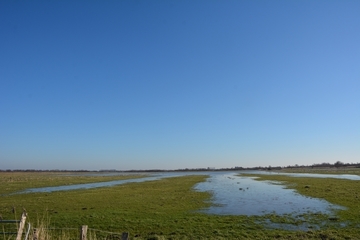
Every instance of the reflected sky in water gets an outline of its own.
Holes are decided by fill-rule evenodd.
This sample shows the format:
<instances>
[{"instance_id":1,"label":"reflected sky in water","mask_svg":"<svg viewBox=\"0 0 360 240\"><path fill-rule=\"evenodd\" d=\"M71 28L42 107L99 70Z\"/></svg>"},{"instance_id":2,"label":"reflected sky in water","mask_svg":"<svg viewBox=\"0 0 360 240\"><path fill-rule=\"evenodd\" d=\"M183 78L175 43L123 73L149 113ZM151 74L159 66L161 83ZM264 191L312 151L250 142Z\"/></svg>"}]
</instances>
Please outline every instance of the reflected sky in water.
<instances>
[{"instance_id":1,"label":"reflected sky in water","mask_svg":"<svg viewBox=\"0 0 360 240\"><path fill-rule=\"evenodd\" d=\"M291 189L287 189L282 185L276 184L266 181L257 181L250 177L239 176L239 172L218 172L172 172L158 173L148 177L143 177L139 175L139 178L95 183L70 185L53 187L35 188L25 190L16 194L43 192L66 191L72 190L87 189L102 187L109 187L123 184L159 180L164 178L191 175L209 175L207 181L198 184L193 188L197 191L203 191L212 192L211 202L215 205L207 209L202 209L201 212L212 214L227 215L262 215L272 213L281 214L299 214L311 212L315 213L319 212L323 213L332 214L334 210L341 209L341 207L331 204L324 200L307 197L299 194L295 191ZM360 176L350 175L337 175L313 174L286 174L284 175L314 177L328 177L345 178L355 180ZM278 174L258 171L246 171L246 173L267 174Z\"/></svg>"},{"instance_id":2,"label":"reflected sky in water","mask_svg":"<svg viewBox=\"0 0 360 240\"><path fill-rule=\"evenodd\" d=\"M199 191L209 191L213 193L212 202L218 205L202 210L202 212L213 214L228 215L262 215L271 213L275 213L279 215L286 214L299 214L311 212L316 213L318 212L330 214L337 209L343 209L339 206L331 204L324 200L307 197L299 194L295 191L291 189L286 189L284 185L274 184L268 181L257 181L252 178L238 176L234 173L223 173L219 174L212 174L210 178L205 182L196 185L195 189Z\"/></svg>"}]
</instances>

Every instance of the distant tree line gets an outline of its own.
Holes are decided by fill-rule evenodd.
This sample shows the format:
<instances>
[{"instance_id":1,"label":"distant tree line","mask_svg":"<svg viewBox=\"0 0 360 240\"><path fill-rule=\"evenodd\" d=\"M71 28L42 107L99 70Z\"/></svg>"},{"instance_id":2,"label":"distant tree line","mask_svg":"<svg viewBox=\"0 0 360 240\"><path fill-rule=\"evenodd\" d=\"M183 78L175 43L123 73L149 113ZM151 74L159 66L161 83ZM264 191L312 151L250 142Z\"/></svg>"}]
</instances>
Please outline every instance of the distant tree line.
<instances>
[{"instance_id":1,"label":"distant tree line","mask_svg":"<svg viewBox=\"0 0 360 240\"><path fill-rule=\"evenodd\" d=\"M246 170L279 170L289 168L332 168L347 167L360 168L360 163L344 163L340 161L337 161L333 164L325 162L318 164L318 163L310 165L299 165L297 164L293 165L289 165L285 167L279 166L265 166L267 167L262 166L246 168L237 166L232 168L218 168L216 169L212 167L202 168L189 168L170 170L155 169L139 170L118 170L114 169L94 170L64 170L56 169L48 170L26 169L8 169L4 170L0 169L0 172L79 172L77 173L86 172L169 172L192 171L223 171Z\"/></svg>"},{"instance_id":2,"label":"distant tree line","mask_svg":"<svg viewBox=\"0 0 360 240\"><path fill-rule=\"evenodd\" d=\"M328 168L351 167L358 168L360 167L360 163L345 163L341 161L337 161L333 164L326 162L324 162L319 164L305 165L301 165L295 164L294 166L290 166L290 165L285 168Z\"/></svg>"}]
</instances>

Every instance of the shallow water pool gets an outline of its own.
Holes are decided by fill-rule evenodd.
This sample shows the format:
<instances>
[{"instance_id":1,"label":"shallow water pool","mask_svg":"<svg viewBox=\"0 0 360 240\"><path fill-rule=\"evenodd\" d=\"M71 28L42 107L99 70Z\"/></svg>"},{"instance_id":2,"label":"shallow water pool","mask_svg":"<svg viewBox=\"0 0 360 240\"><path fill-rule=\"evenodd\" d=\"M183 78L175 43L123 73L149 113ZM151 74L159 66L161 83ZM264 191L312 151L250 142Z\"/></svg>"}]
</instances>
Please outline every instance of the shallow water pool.
<instances>
[{"instance_id":1,"label":"shallow water pool","mask_svg":"<svg viewBox=\"0 0 360 240\"><path fill-rule=\"evenodd\" d=\"M211 214L230 215L263 215L273 213L280 215L287 214L322 213L331 214L337 210L345 208L330 203L324 200L304 196L291 189L286 189L282 184L273 184L276 182L262 181L257 181L250 177L243 177L239 176L235 173L220 173L211 175L206 182L200 183L195 186L195 189L199 191L209 191L213 193L212 202L216 205L200 211Z\"/></svg>"},{"instance_id":2,"label":"shallow water pool","mask_svg":"<svg viewBox=\"0 0 360 240\"><path fill-rule=\"evenodd\" d=\"M15 193L16 194L43 192L64 191L86 189L102 187L109 187L122 184L159 180L164 178L191 175L209 175L207 181L198 184L193 188L197 191L207 191L212 193L212 197L211 202L215 205L207 209L202 209L201 212L212 214L227 215L263 215L273 213L280 215L287 214L319 213L332 214L337 210L344 208L331 204L324 200L307 197L299 194L291 189L287 189L282 185L273 182L261 181L257 181L250 177L245 177L239 176L239 172L215 172L179 172L157 173L150 177L103 182L84 184L67 185L54 187L34 188Z\"/></svg>"}]
</instances>

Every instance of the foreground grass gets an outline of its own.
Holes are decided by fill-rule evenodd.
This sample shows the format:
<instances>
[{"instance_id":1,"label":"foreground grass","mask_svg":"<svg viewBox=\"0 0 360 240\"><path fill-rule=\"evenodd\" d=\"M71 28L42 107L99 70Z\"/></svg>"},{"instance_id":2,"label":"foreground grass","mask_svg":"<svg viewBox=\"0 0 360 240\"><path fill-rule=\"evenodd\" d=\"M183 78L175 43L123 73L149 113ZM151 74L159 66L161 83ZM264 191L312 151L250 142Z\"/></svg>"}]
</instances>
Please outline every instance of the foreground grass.
<instances>
[{"instance_id":1,"label":"foreground grass","mask_svg":"<svg viewBox=\"0 0 360 240\"><path fill-rule=\"evenodd\" d=\"M284 217L274 215L262 217L232 216L219 216L202 214L195 211L209 206L210 193L197 192L192 189L196 183L206 180L206 176L186 176L141 183L133 183L105 188L47 193L37 193L2 196L0 204L0 212L5 219L14 219L13 207L19 211L24 207L28 213L28 220L39 227L43 225L47 228L64 229L61 231L47 230L48 239L77 239L78 227L82 225L89 225L91 236L95 239L105 239L109 232L121 233L129 231L131 239L359 239L360 233L356 226L356 214L343 212L339 215L342 220L354 220L355 224L351 224L344 228L327 227L321 230L303 231L289 231L264 228L260 223L265 219L271 219L275 221L285 221ZM339 193L338 191L347 189L359 192L357 187L338 180L333 182L334 186L333 192L323 198L329 199ZM346 204L337 203L356 210L356 203L347 198L352 197L346 193L343 197ZM304 194L321 187L326 183L314 181ZM297 178L281 179L287 181L297 180ZM301 185L306 183L291 182ZM0 188L5 188L2 184Z\"/></svg>"}]
</instances>

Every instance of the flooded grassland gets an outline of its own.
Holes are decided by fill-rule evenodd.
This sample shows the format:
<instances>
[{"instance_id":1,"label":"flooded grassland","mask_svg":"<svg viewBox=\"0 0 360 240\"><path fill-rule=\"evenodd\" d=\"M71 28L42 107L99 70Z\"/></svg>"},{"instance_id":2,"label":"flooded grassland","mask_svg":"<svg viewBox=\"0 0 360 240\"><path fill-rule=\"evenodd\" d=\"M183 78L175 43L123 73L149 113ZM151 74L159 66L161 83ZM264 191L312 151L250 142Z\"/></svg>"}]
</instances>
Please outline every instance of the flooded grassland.
<instances>
[{"instance_id":1,"label":"flooded grassland","mask_svg":"<svg viewBox=\"0 0 360 240\"><path fill-rule=\"evenodd\" d=\"M341 176L327 177L328 178L322 177L321 178L315 177L290 176L274 174L259 175L249 174L245 176L256 176L255 180L262 181L274 181L283 185L287 188L296 190L299 194L313 198L319 199L323 199L330 203L344 207L337 210L335 216L329 216L328 219L336 222L341 223L342 227L338 228L339 231L353 231L360 226L360 180L352 180L359 176L349 176L348 179L342 179ZM345 174L343 177L347 177Z\"/></svg>"},{"instance_id":2,"label":"flooded grassland","mask_svg":"<svg viewBox=\"0 0 360 240\"><path fill-rule=\"evenodd\" d=\"M360 191L359 181L336 179L305 178L273 175L258 175L256 180L249 176L225 173L212 176L206 173L187 174L161 178L144 182L135 182L107 187L85 188L74 190L46 192L42 191L17 194L12 193L32 188L112 181L127 178L139 178L144 176L135 175L127 176L72 176L45 174L5 173L0 173L1 187L0 213L4 219L18 218L24 207L28 213L28 220L35 225L46 222L46 227L60 229L76 229L82 225L88 225L90 229L95 229L112 232L129 232L131 239L323 239L359 239L359 204L357 195ZM298 194L301 198L300 202L293 202L287 211L285 204L277 202L278 206L274 209L271 200L276 198L282 200L287 199L281 189L291 191L286 194ZM309 200L321 205L321 210L311 208L313 202L303 202ZM263 185L258 185L262 180L270 181ZM229 187L224 187L219 183L227 183ZM222 195L221 191L234 194ZM218 190L208 188L214 185ZM268 195L269 199L263 199L264 195ZM256 192L263 193L258 196Z\"/></svg>"}]
</instances>

